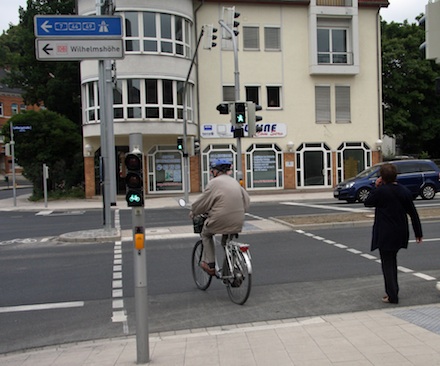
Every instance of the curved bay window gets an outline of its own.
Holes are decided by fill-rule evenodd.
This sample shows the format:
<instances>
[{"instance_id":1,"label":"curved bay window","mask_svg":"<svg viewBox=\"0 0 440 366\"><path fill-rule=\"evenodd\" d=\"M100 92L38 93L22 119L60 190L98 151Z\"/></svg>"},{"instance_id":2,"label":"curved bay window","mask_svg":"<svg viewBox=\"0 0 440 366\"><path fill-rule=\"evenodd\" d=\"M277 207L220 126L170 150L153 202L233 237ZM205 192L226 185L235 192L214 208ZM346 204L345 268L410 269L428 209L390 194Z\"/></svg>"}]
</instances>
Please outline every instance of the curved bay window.
<instances>
[{"instance_id":1,"label":"curved bay window","mask_svg":"<svg viewBox=\"0 0 440 366\"><path fill-rule=\"evenodd\" d=\"M246 156L246 184L247 188L262 189L279 188L283 188L283 156L282 151L277 144L253 144L247 149Z\"/></svg>"},{"instance_id":2,"label":"curved bay window","mask_svg":"<svg viewBox=\"0 0 440 366\"><path fill-rule=\"evenodd\" d=\"M370 147L366 143L362 142L344 142L338 147L337 156L337 175L338 183L355 176L362 171L367 168L371 166L372 158L372 153Z\"/></svg>"},{"instance_id":3,"label":"curved bay window","mask_svg":"<svg viewBox=\"0 0 440 366\"><path fill-rule=\"evenodd\" d=\"M178 192L183 192L182 167L182 156L181 152L175 150L175 146L155 146L148 152L148 175L149 193L169 191Z\"/></svg>"},{"instance_id":4,"label":"curved bay window","mask_svg":"<svg viewBox=\"0 0 440 366\"><path fill-rule=\"evenodd\" d=\"M230 174L234 177L236 176L236 158L237 160L236 147L231 144L219 144L217 145L210 145L205 148L202 154L202 183L203 191L206 187L206 186L211 178L210 169L210 163L217 159L223 159L231 161L233 165L232 170Z\"/></svg>"},{"instance_id":5,"label":"curved bay window","mask_svg":"<svg viewBox=\"0 0 440 366\"><path fill-rule=\"evenodd\" d=\"M184 82L179 80L161 79L134 79L117 80L116 84L113 90L113 107L115 120L129 120L134 119L138 120L147 119L170 120L183 120L184 86ZM83 89L84 100L86 104L85 109L85 119L86 123L94 123L99 122L99 102L98 83L95 81L84 84ZM193 121L192 94L192 85L189 83L187 95L187 122Z\"/></svg>"},{"instance_id":6,"label":"curved bay window","mask_svg":"<svg viewBox=\"0 0 440 366\"><path fill-rule=\"evenodd\" d=\"M189 20L180 16L171 14L148 12L124 12L125 22L125 49L126 53L146 53L167 54L187 58L191 58L191 34L192 26Z\"/></svg>"}]
</instances>

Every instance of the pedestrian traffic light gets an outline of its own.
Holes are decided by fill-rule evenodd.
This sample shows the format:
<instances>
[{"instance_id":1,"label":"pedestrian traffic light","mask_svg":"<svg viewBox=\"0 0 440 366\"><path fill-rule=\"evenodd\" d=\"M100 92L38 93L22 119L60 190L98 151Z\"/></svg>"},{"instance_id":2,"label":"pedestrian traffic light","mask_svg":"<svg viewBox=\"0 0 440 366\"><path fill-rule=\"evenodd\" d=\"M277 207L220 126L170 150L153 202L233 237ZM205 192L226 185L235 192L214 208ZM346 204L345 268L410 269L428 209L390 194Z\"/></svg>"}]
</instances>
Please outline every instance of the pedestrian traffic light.
<instances>
[{"instance_id":1,"label":"pedestrian traffic light","mask_svg":"<svg viewBox=\"0 0 440 366\"><path fill-rule=\"evenodd\" d=\"M214 28L212 24L208 25L204 25L203 27L204 35L204 44L203 48L205 49L209 49L210 50L211 48L216 46L218 44L214 41L217 39L217 35L214 33L217 33L217 28Z\"/></svg>"},{"instance_id":2,"label":"pedestrian traffic light","mask_svg":"<svg viewBox=\"0 0 440 366\"><path fill-rule=\"evenodd\" d=\"M235 124L238 125L243 126L246 122L246 103L242 102L237 102L234 104L235 116Z\"/></svg>"},{"instance_id":3,"label":"pedestrian traffic light","mask_svg":"<svg viewBox=\"0 0 440 366\"><path fill-rule=\"evenodd\" d=\"M261 132L262 131L262 127L257 125L257 122L262 121L263 117L255 115L256 111L257 111L263 110L261 106L256 104L253 102L247 102L247 110L248 132L248 137L252 137L256 135L257 132Z\"/></svg>"},{"instance_id":4,"label":"pedestrian traffic light","mask_svg":"<svg viewBox=\"0 0 440 366\"><path fill-rule=\"evenodd\" d=\"M135 149L131 152L126 154L125 160L126 174L125 183L126 181L126 200L129 207L144 207L143 175L143 154L137 149Z\"/></svg>"},{"instance_id":5,"label":"pedestrian traffic light","mask_svg":"<svg viewBox=\"0 0 440 366\"><path fill-rule=\"evenodd\" d=\"M229 114L229 104L227 103L222 103L218 105L217 104L216 110L217 108L217 112L218 110L220 114Z\"/></svg>"},{"instance_id":6,"label":"pedestrian traffic light","mask_svg":"<svg viewBox=\"0 0 440 366\"><path fill-rule=\"evenodd\" d=\"M177 140L177 149L181 151L183 151L184 148L183 143L183 137L178 137Z\"/></svg>"}]
</instances>

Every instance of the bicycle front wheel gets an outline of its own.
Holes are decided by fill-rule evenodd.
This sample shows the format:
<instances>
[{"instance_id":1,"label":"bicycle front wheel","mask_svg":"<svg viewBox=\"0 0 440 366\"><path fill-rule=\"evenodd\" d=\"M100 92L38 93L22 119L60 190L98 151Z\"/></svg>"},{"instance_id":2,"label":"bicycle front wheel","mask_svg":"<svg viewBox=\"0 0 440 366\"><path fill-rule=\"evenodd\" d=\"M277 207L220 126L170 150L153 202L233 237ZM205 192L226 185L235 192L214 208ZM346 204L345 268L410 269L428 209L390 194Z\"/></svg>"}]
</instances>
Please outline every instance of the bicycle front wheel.
<instances>
[{"instance_id":1,"label":"bicycle front wheel","mask_svg":"<svg viewBox=\"0 0 440 366\"><path fill-rule=\"evenodd\" d=\"M198 240L193 249L192 256L192 270L193 278L197 287L202 290L206 290L211 284L212 277L201 268L200 264L202 260L203 248L202 240Z\"/></svg>"},{"instance_id":2,"label":"bicycle front wheel","mask_svg":"<svg viewBox=\"0 0 440 366\"><path fill-rule=\"evenodd\" d=\"M232 251L232 260L233 272L231 275L231 279L226 282L228 294L232 302L237 304L242 305L246 302L250 294L252 278L251 274L249 271L244 254L240 251Z\"/></svg>"}]
</instances>

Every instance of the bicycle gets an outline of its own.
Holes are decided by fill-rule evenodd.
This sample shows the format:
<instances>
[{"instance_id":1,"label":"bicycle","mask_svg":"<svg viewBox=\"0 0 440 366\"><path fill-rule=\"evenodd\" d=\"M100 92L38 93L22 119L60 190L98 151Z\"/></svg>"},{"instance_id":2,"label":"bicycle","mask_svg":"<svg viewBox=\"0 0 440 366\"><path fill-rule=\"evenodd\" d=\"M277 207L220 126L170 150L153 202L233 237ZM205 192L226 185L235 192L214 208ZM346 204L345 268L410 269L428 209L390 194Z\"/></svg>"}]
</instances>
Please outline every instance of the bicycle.
<instances>
[{"instance_id":1,"label":"bicycle","mask_svg":"<svg viewBox=\"0 0 440 366\"><path fill-rule=\"evenodd\" d=\"M221 280L226 285L228 294L231 301L237 304L242 305L246 302L250 294L252 279L252 270L250 249L249 245L237 242L234 239L238 238L238 234L222 234L222 246L224 249L224 256L222 268L219 267L216 254L215 269L215 277ZM192 270L193 278L197 287L201 290L206 290L210 285L213 277L207 273L201 268L200 264L202 260L203 250L202 240L200 239L195 243L192 253ZM194 232L200 233L204 222L203 218L196 217L194 220ZM214 236L214 245L218 244Z\"/></svg>"}]
</instances>

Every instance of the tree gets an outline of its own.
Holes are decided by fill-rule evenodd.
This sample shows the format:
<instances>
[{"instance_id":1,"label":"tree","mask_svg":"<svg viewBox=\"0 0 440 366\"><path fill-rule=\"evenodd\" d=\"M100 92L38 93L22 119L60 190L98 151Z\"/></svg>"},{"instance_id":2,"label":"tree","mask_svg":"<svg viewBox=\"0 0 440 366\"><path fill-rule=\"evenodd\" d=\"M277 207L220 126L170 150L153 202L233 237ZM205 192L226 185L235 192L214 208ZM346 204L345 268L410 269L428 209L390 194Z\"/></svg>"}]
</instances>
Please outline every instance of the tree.
<instances>
[{"instance_id":1,"label":"tree","mask_svg":"<svg viewBox=\"0 0 440 366\"><path fill-rule=\"evenodd\" d=\"M439 76L440 67L432 61L427 60L419 48L424 41L425 36L424 29L415 24L393 22L389 23L382 21L382 60L383 82L384 128L384 132L389 135L395 135L402 151L406 153L418 155L425 152L434 157L440 157L440 147L438 143L440 136L440 99L435 93L434 79Z\"/></svg>"},{"instance_id":2,"label":"tree","mask_svg":"<svg viewBox=\"0 0 440 366\"><path fill-rule=\"evenodd\" d=\"M7 124L3 128L2 133L10 139L10 123L14 123L12 127L25 126L31 127L23 132L14 132L15 154L18 164L23 167L23 173L33 184L33 194L35 198L42 197L43 192L42 169L44 163L50 168L48 191L65 190L80 185L83 181L82 139L79 126L66 118L52 111L43 110L41 111L29 111L15 115L9 119Z\"/></svg>"},{"instance_id":3,"label":"tree","mask_svg":"<svg viewBox=\"0 0 440 366\"><path fill-rule=\"evenodd\" d=\"M19 12L20 24L10 27L8 31L0 36L0 66L10 71L10 75L4 80L9 86L19 88L24 91L23 98L27 104L43 104L48 109L64 115L79 125L81 124L80 82L80 72L79 61L67 61L57 62L51 61L45 62L36 60L34 28L34 16L40 14L75 14L75 0L56 1L52 0L27 0L27 10L20 7Z\"/></svg>"}]
</instances>

